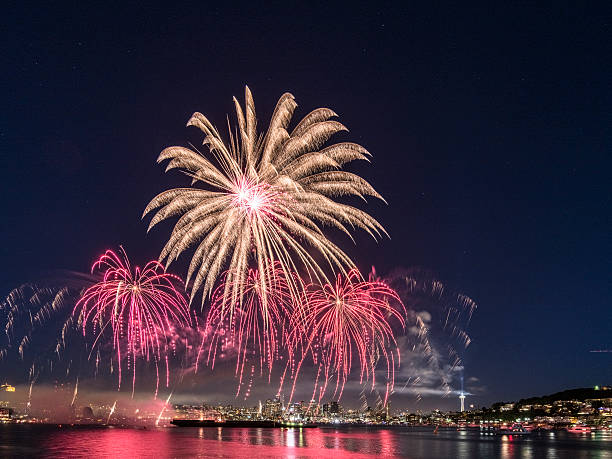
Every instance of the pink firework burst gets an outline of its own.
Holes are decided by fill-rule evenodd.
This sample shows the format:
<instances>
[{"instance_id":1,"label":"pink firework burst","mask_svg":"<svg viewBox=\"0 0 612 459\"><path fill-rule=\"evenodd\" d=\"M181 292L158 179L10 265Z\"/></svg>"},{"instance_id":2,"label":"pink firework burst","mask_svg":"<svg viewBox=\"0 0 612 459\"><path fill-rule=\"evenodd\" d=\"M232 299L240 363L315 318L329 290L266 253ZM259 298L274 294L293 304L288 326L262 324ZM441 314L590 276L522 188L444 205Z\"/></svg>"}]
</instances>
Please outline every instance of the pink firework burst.
<instances>
[{"instance_id":1,"label":"pink firework burst","mask_svg":"<svg viewBox=\"0 0 612 459\"><path fill-rule=\"evenodd\" d=\"M132 394L134 391L137 359L141 358L147 361L154 360L157 376L156 395L159 384L159 363L164 361L166 369L166 387L169 383L168 352L173 330L176 325L191 325L191 320L188 303L181 291L183 283L179 277L166 272L164 267L159 261L150 261L142 269L138 267L132 268L125 252L122 247L119 255L109 249L92 265L92 271L102 271L103 279L86 290L75 306L73 314L79 314L82 321L83 335L90 328L95 338L92 350L108 329L112 332L113 349L117 359L119 383L120 389L122 376L122 360L126 357L128 369L132 368Z\"/></svg>"},{"instance_id":2,"label":"pink firework burst","mask_svg":"<svg viewBox=\"0 0 612 459\"><path fill-rule=\"evenodd\" d=\"M322 286L309 286L306 296L303 329L296 329L296 333L304 333L307 337L307 348L298 367L300 367L307 353L312 356L317 372L313 400L318 388L320 401L325 393L330 380L336 379L334 394L340 398L347 380L350 374L354 359L358 360L360 368L360 383L371 380L373 388L377 382L375 372L380 360L386 365L386 390L385 401L393 387L395 369L399 364L399 354L391 322L396 319L403 328L404 324L403 306L396 292L384 282L374 281L364 281L358 270L353 268L345 277L339 273L334 284L329 283ZM324 381L319 384L321 377Z\"/></svg>"},{"instance_id":3,"label":"pink firework burst","mask_svg":"<svg viewBox=\"0 0 612 459\"><path fill-rule=\"evenodd\" d=\"M223 281L215 290L206 321L207 336L210 336L207 363L214 368L216 356L230 352L234 352L236 356L235 372L239 379L237 396L241 389L245 365L252 355L259 360L260 374L266 369L270 378L274 362L284 357L290 362L294 362L294 350L287 331L292 329L292 322L296 304L293 300L295 297L293 289L295 285L302 285L299 277L293 274L286 275L281 264L276 262L266 264L270 267L262 274L256 269L250 269L243 286L244 294L233 303L228 303L225 292L234 288L232 280L227 280L230 276L226 273Z\"/></svg>"}]
</instances>

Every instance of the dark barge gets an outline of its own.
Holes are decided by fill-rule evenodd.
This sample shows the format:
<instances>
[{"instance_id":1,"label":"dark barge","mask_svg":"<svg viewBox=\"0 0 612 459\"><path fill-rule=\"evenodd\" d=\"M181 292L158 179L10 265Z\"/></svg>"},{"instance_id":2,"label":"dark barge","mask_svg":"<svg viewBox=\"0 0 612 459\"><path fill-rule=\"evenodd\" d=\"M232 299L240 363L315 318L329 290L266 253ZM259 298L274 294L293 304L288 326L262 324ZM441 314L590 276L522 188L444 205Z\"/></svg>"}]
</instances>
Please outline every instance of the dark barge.
<instances>
[{"instance_id":1,"label":"dark barge","mask_svg":"<svg viewBox=\"0 0 612 459\"><path fill-rule=\"evenodd\" d=\"M318 427L318 425L314 423L286 422L282 422L263 420L255 420L251 421L243 420L228 420L224 421L206 420L174 419L170 423L179 427L213 427L246 428L309 428Z\"/></svg>"}]
</instances>

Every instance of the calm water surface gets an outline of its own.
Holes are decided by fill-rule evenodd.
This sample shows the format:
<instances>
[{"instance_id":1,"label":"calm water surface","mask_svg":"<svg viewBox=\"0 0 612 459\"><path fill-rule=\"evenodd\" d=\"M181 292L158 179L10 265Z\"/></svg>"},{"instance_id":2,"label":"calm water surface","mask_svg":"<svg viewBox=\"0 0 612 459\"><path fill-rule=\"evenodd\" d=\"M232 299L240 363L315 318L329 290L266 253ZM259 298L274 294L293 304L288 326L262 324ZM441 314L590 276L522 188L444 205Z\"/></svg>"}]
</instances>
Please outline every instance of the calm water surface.
<instances>
[{"instance_id":1,"label":"calm water surface","mask_svg":"<svg viewBox=\"0 0 612 459\"><path fill-rule=\"evenodd\" d=\"M306 429L261 429L177 428L139 430L126 428L88 427L64 427L33 425L0 425L0 457L147 457L217 457L340 458L404 457L417 459L440 458L563 458L572 459L595 458L612 458L612 435L601 433L575 435L562 432L535 434L529 437L495 436L482 435L477 431L442 430L434 435L431 429L399 428L380 429L376 428L354 427Z\"/></svg>"}]
</instances>

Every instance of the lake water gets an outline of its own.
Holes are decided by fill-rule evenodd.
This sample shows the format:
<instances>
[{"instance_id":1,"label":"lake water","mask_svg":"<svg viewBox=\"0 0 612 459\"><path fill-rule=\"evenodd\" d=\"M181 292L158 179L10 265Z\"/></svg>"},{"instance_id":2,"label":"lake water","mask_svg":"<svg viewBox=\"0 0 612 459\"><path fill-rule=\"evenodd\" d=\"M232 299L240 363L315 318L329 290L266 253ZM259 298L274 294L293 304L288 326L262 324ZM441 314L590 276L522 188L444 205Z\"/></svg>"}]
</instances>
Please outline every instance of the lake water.
<instances>
[{"instance_id":1,"label":"lake water","mask_svg":"<svg viewBox=\"0 0 612 459\"><path fill-rule=\"evenodd\" d=\"M589 458L612 458L612 434L598 433L577 435L564 432L534 434L528 437L482 435L477 431L440 430L438 434L433 434L432 429L408 428L325 427L310 429L189 428L141 429L110 427L65 427L34 425L0 425L0 457L150 457L155 458L170 457L327 458L348 458L403 457L417 459L442 458L556 458L578 459Z\"/></svg>"}]
</instances>

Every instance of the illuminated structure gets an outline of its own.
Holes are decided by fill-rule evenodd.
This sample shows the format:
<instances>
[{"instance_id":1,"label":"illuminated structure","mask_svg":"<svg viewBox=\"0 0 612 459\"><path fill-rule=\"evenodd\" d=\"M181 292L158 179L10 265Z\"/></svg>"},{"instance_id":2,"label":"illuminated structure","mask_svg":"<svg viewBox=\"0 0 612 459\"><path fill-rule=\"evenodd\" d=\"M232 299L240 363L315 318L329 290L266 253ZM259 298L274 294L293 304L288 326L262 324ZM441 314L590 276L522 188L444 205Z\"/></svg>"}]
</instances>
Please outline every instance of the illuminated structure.
<instances>
[{"instance_id":1,"label":"illuminated structure","mask_svg":"<svg viewBox=\"0 0 612 459\"><path fill-rule=\"evenodd\" d=\"M6 423L11 421L11 417L12 411L10 408L0 408L0 422L2 423Z\"/></svg>"},{"instance_id":2,"label":"illuminated structure","mask_svg":"<svg viewBox=\"0 0 612 459\"><path fill-rule=\"evenodd\" d=\"M278 397L276 397L272 400L268 399L265 404L263 412L264 416L268 419L279 419L282 415L282 403Z\"/></svg>"},{"instance_id":3,"label":"illuminated structure","mask_svg":"<svg viewBox=\"0 0 612 459\"><path fill-rule=\"evenodd\" d=\"M336 417L342 412L341 407L338 402L339 401L331 401L331 402L323 404L322 409L322 414L325 416L336 416Z\"/></svg>"},{"instance_id":4,"label":"illuminated structure","mask_svg":"<svg viewBox=\"0 0 612 459\"><path fill-rule=\"evenodd\" d=\"M461 382L461 389L459 397L460 401L460 412L464 412L465 410L465 401L464 382L464 378L462 373L460 380Z\"/></svg>"}]
</instances>

